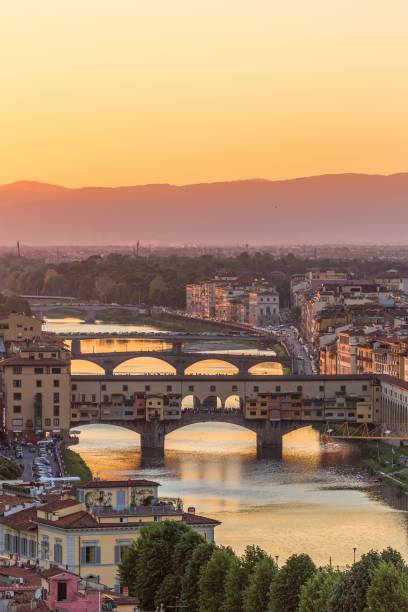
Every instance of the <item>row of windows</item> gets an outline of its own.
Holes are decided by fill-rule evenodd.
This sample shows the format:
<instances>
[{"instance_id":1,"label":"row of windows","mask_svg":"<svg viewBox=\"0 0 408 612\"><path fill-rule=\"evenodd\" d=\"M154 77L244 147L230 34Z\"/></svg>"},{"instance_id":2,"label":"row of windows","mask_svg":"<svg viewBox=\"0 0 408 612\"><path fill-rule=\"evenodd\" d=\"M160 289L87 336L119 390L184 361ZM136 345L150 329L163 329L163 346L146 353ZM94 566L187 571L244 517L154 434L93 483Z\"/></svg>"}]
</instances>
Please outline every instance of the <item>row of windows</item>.
<instances>
[{"instance_id":1,"label":"row of windows","mask_svg":"<svg viewBox=\"0 0 408 612\"><path fill-rule=\"evenodd\" d=\"M23 427L23 419L21 418L15 419L17 418L13 419L12 420L12 426L15 427ZM52 425L55 426L60 426L60 419L58 418L53 418L52 421ZM44 426L46 427L50 427L51 425L51 418L45 418L44 421ZM26 427L33 427L33 423L31 420L27 420L26 423Z\"/></svg>"},{"instance_id":2,"label":"row of windows","mask_svg":"<svg viewBox=\"0 0 408 612\"><path fill-rule=\"evenodd\" d=\"M61 374L61 368L59 367L51 367L53 368L45 367L47 368L39 367L34 367L34 373L37 374L45 374L43 373L50 374L48 373L57 374ZM22 374L23 370L23 366L14 366L13 369L13 374ZM31 364L26 364L29 365L33 365Z\"/></svg>"}]
</instances>

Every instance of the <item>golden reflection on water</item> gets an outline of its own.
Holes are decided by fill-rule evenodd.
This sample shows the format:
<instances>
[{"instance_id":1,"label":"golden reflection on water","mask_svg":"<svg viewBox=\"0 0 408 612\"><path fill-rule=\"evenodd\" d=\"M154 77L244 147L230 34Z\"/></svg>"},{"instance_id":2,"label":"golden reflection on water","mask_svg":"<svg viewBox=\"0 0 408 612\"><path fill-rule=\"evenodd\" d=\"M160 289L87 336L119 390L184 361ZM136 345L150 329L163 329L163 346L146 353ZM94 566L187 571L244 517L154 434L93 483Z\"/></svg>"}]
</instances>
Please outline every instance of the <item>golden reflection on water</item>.
<instances>
[{"instance_id":1,"label":"golden reflection on water","mask_svg":"<svg viewBox=\"0 0 408 612\"><path fill-rule=\"evenodd\" d=\"M355 461L356 447L343 444L321 445L318 432L305 428L285 436L282 461L276 458L257 458L254 433L223 423L205 423L177 430L167 437L164 465L155 461L142 463L138 435L127 430L106 426L83 427L79 445L73 449L81 454L96 474L103 478L144 477L162 482L162 496L181 496L187 506L195 506L197 512L220 520L222 524L216 531L217 541L241 553L248 543L257 543L273 555L279 555L280 564L292 553L308 552L318 564L326 564L331 556L333 564L342 566L352 562L353 546L357 547L357 556L373 548L380 549L393 545L408 559L406 513L393 510L384 503L380 495L374 497L356 468L351 467Z\"/></svg>"},{"instance_id":2,"label":"golden reflection on water","mask_svg":"<svg viewBox=\"0 0 408 612\"><path fill-rule=\"evenodd\" d=\"M101 339L84 339L80 341L81 353L106 352L126 352L161 351L172 350L172 343L164 340L146 339L116 338L105 338Z\"/></svg>"}]
</instances>

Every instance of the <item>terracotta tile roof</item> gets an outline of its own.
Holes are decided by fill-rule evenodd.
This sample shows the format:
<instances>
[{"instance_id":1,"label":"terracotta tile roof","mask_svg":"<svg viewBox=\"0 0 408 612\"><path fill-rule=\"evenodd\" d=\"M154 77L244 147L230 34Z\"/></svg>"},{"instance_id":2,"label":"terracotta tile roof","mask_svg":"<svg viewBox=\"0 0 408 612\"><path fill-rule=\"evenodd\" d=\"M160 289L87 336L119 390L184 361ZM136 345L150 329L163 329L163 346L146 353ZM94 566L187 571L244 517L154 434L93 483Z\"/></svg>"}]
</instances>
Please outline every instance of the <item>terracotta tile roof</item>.
<instances>
[{"instance_id":1,"label":"terracotta tile roof","mask_svg":"<svg viewBox=\"0 0 408 612\"><path fill-rule=\"evenodd\" d=\"M143 479L130 479L128 480L93 480L77 486L78 489L88 489L109 487L112 488L132 487L147 486L160 486L160 484L156 482Z\"/></svg>"},{"instance_id":2,"label":"terracotta tile roof","mask_svg":"<svg viewBox=\"0 0 408 612\"><path fill-rule=\"evenodd\" d=\"M0 575L11 578L24 578L26 585L30 585L34 588L37 588L41 586L41 578L40 574L36 572L34 567L3 566L0 566ZM4 587L4 584L0 585Z\"/></svg>"},{"instance_id":3,"label":"terracotta tile roof","mask_svg":"<svg viewBox=\"0 0 408 612\"><path fill-rule=\"evenodd\" d=\"M19 511L6 516L0 517L0 522L5 525L17 530L34 530L37 528L36 521L37 508L33 507L28 509Z\"/></svg>"},{"instance_id":4,"label":"terracotta tile roof","mask_svg":"<svg viewBox=\"0 0 408 612\"><path fill-rule=\"evenodd\" d=\"M6 510L7 507L13 507L17 506L22 505L30 501L28 497L19 497L16 495L9 494L2 492L0 495L0 514L3 514Z\"/></svg>"},{"instance_id":5,"label":"terracotta tile roof","mask_svg":"<svg viewBox=\"0 0 408 612\"><path fill-rule=\"evenodd\" d=\"M34 359L18 357L11 357L2 361L1 362L1 366L16 366L14 365L23 366L32 366L36 367L41 366L68 366L69 364L68 360L65 360L53 358L44 358Z\"/></svg>"},{"instance_id":6,"label":"terracotta tile roof","mask_svg":"<svg viewBox=\"0 0 408 612\"><path fill-rule=\"evenodd\" d=\"M76 574L65 569L58 567L52 567L48 569L43 569L41 572L41 576L47 579L60 574L68 574L77 577L80 581L80 577Z\"/></svg>"},{"instance_id":7,"label":"terracotta tile roof","mask_svg":"<svg viewBox=\"0 0 408 612\"><path fill-rule=\"evenodd\" d=\"M42 517L37 518L37 522L43 524L52 525L59 528L68 529L94 528L99 526L99 524L92 515L85 511L79 511L52 521L41 518Z\"/></svg>"},{"instance_id":8,"label":"terracotta tile roof","mask_svg":"<svg viewBox=\"0 0 408 612\"><path fill-rule=\"evenodd\" d=\"M194 514L190 513L183 513L183 520L186 524L191 525L219 525L222 523L221 522L214 519L209 518Z\"/></svg>"},{"instance_id":9,"label":"terracotta tile roof","mask_svg":"<svg viewBox=\"0 0 408 612\"><path fill-rule=\"evenodd\" d=\"M38 509L47 512L53 512L65 508L78 505L80 502L73 498L69 499L56 499L48 502L44 505L40 506Z\"/></svg>"}]
</instances>

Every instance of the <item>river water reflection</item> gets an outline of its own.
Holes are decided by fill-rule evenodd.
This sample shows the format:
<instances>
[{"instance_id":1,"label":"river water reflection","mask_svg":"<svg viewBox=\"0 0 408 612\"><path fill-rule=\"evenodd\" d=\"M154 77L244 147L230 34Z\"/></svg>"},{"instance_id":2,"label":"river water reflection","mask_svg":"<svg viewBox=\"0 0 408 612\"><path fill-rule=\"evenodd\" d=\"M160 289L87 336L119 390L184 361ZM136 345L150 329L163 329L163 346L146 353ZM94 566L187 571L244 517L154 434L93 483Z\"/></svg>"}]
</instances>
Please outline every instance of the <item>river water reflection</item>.
<instances>
[{"instance_id":1,"label":"river water reflection","mask_svg":"<svg viewBox=\"0 0 408 612\"><path fill-rule=\"evenodd\" d=\"M96 476L115 479L137 477L154 479L163 484L161 495L182 497L186 506L195 506L197 512L220 520L222 524L215 530L218 543L232 546L239 553L250 543L258 544L282 561L293 552L308 552L318 564L328 564L330 556L334 565L345 566L353 561L353 547L357 547L357 557L372 548L396 547L408 560L407 517L408 499L387 486L371 486L358 471L359 451L355 446L345 444L322 446L317 433L307 427L285 437L282 458L259 458L256 454L254 434L241 428L221 423L205 423L177 430L167 437L164 462L141 459L138 434L120 428L98 425L81 428L80 444L72 448L85 459ZM122 329L131 331L150 330L139 326L100 326L71 324L69 331L112 331ZM52 322L46 327L53 331L68 331L67 326ZM239 346L226 346L230 350L243 350Z\"/></svg>"},{"instance_id":2,"label":"river water reflection","mask_svg":"<svg viewBox=\"0 0 408 612\"><path fill-rule=\"evenodd\" d=\"M82 428L79 445L72 448L85 459L94 473L101 477L114 479L136 477L155 479L163 484L161 495L183 497L186 506L194 506L198 512L220 520L223 524L216 529L217 541L241 552L249 542L258 544L283 561L291 553L307 551L318 564L327 564L331 556L333 564L342 566L352 562L353 547L357 547L357 555L374 548L395 547L408 559L407 526L407 513L390 507L384 492L378 487L370 487L357 470L358 450L350 445L321 446L317 433L310 429L299 430L286 437L282 459L256 457L254 434L237 427L223 424L208 423L187 427L167 436L164 463L142 463L138 435L118 428L106 426L90 426Z\"/></svg>"}]
</instances>

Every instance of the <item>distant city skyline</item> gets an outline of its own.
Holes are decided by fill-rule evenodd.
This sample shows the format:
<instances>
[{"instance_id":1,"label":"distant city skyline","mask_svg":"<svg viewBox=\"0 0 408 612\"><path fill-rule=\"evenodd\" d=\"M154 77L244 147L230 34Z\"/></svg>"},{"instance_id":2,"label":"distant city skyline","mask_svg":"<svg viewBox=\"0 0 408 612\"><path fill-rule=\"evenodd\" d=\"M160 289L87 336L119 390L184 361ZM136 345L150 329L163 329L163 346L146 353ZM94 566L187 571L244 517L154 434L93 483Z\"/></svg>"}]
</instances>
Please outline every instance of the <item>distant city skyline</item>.
<instances>
[{"instance_id":1,"label":"distant city skyline","mask_svg":"<svg viewBox=\"0 0 408 612\"><path fill-rule=\"evenodd\" d=\"M408 138L408 38L406 34L408 4L401 0L392 3L344 0L295 0L289 3L260 0L219 3L215 0L186 0L145 2L102 0L33 3L16 0L2 5L0 37L2 97L0 119L0 184L26 179L73 187L89 185L113 186L164 183L179 185L259 177L272 180L344 172L389 174L408 170L407 142Z\"/></svg>"}]
</instances>

